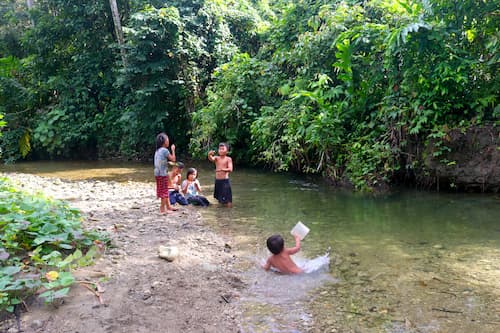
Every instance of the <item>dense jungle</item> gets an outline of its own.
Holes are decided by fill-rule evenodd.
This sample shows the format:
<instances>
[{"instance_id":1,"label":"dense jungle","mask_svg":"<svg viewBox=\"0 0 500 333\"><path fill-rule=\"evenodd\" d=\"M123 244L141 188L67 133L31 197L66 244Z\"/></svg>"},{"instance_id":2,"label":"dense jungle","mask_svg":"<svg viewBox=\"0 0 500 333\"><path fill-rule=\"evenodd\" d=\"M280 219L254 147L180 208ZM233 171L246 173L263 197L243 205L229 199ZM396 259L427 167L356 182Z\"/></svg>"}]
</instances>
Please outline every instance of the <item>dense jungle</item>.
<instances>
[{"instance_id":1,"label":"dense jungle","mask_svg":"<svg viewBox=\"0 0 500 333\"><path fill-rule=\"evenodd\" d=\"M229 143L236 163L284 171L320 174L334 183L368 191L400 183L431 189L498 192L500 187L499 96L500 13L498 0L324 0L320 1L244 0L145 1L139 0L89 0L76 3L62 0L4 0L0 5L0 75L1 159L8 163L23 160L56 159L114 159L143 160L152 158L155 134L166 131L182 156L201 158L221 140Z\"/></svg>"}]
</instances>

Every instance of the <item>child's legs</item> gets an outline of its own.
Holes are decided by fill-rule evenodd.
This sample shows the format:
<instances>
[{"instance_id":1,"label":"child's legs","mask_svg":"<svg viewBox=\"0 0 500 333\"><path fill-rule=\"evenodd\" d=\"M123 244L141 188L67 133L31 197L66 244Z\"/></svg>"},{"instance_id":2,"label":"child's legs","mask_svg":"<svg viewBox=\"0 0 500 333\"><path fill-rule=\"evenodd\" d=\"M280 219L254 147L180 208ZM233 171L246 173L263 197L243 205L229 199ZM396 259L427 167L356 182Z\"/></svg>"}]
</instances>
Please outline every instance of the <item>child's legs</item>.
<instances>
[{"instance_id":1,"label":"child's legs","mask_svg":"<svg viewBox=\"0 0 500 333\"><path fill-rule=\"evenodd\" d=\"M187 200L182 194L178 193L176 195L176 200L179 204L184 205L188 205L188 201Z\"/></svg>"},{"instance_id":2,"label":"child's legs","mask_svg":"<svg viewBox=\"0 0 500 333\"><path fill-rule=\"evenodd\" d=\"M174 193L172 192L170 192L169 195L169 204L171 205L175 205L176 203L176 197Z\"/></svg>"},{"instance_id":3,"label":"child's legs","mask_svg":"<svg viewBox=\"0 0 500 333\"><path fill-rule=\"evenodd\" d=\"M168 202L168 197L166 198L161 198L160 211L162 213L163 213L168 209L167 200Z\"/></svg>"},{"instance_id":4,"label":"child's legs","mask_svg":"<svg viewBox=\"0 0 500 333\"><path fill-rule=\"evenodd\" d=\"M203 207L204 206L209 206L210 203L207 198L203 196L199 196L200 201Z\"/></svg>"}]
</instances>

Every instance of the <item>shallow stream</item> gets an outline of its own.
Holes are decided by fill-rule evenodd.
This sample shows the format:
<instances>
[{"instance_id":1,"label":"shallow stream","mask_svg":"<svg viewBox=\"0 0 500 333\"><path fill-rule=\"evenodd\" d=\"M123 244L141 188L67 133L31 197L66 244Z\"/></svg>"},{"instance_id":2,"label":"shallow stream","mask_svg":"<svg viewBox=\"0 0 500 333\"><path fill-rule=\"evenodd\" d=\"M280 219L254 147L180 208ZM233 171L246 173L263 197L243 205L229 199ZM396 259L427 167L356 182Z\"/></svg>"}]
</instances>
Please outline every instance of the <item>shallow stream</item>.
<instances>
[{"instance_id":1,"label":"shallow stream","mask_svg":"<svg viewBox=\"0 0 500 333\"><path fill-rule=\"evenodd\" d=\"M361 195L334 189L317 178L268 173L256 170L236 168L231 177L234 205L231 210L214 205L202 211L204 219L222 232L230 232L235 240L231 250L248 259L241 269L249 286L248 292L241 296L244 312L242 332L500 332L500 196L491 195L434 193L401 189L384 196ZM124 181L131 180L151 183L154 192L152 169L150 164L103 162L40 162L1 166L0 171L17 171L67 179L88 179ZM330 269L299 277L282 276L263 272L258 266L266 257L265 238L278 232L285 237L286 245L293 245L289 231L300 220L312 230L304 240L297 261L322 255L328 247L332 248ZM213 166L202 162L196 165L205 194L213 203Z\"/></svg>"}]
</instances>

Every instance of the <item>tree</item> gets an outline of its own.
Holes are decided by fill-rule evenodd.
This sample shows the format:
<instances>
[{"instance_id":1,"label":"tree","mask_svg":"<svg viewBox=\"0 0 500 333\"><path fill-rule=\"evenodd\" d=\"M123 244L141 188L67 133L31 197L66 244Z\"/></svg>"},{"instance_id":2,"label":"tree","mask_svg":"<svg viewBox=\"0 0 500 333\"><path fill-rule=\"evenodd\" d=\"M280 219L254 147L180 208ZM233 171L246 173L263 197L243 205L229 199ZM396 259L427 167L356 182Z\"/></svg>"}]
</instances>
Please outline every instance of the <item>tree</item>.
<instances>
[{"instance_id":1,"label":"tree","mask_svg":"<svg viewBox=\"0 0 500 333\"><path fill-rule=\"evenodd\" d=\"M116 0L109 0L112 15L115 29L115 33L120 50L122 61L123 66L126 66L126 54L124 46L124 37L121 22L120 16Z\"/></svg>"}]
</instances>

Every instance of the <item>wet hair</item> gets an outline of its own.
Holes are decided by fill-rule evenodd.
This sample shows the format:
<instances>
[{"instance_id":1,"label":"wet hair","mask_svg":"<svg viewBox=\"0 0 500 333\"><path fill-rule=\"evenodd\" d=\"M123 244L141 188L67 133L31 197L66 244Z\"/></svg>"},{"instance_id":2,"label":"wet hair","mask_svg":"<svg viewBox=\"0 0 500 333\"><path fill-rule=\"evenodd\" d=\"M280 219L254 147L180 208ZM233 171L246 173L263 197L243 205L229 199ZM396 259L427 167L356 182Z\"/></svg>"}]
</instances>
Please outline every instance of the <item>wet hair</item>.
<instances>
[{"instance_id":1,"label":"wet hair","mask_svg":"<svg viewBox=\"0 0 500 333\"><path fill-rule=\"evenodd\" d=\"M162 132L156 136L156 150L157 150L163 146L165 142L167 138L168 140L168 135L166 133Z\"/></svg>"},{"instance_id":2,"label":"wet hair","mask_svg":"<svg viewBox=\"0 0 500 333\"><path fill-rule=\"evenodd\" d=\"M281 235L273 235L267 239L267 246L270 252L276 255L282 252L284 247L284 240Z\"/></svg>"},{"instance_id":3,"label":"wet hair","mask_svg":"<svg viewBox=\"0 0 500 333\"><path fill-rule=\"evenodd\" d=\"M192 174L198 173L196 172L198 171L194 168L189 168L187 171L186 178L190 176Z\"/></svg>"},{"instance_id":4,"label":"wet hair","mask_svg":"<svg viewBox=\"0 0 500 333\"><path fill-rule=\"evenodd\" d=\"M228 149L230 149L228 144L225 142L221 142L220 144L219 142L219 147L224 146L225 146L228 151L230 150Z\"/></svg>"}]
</instances>

